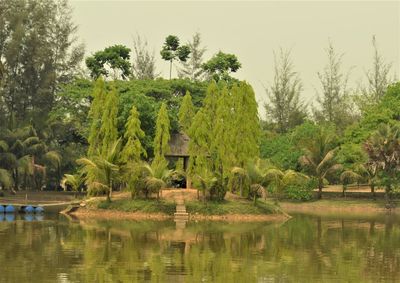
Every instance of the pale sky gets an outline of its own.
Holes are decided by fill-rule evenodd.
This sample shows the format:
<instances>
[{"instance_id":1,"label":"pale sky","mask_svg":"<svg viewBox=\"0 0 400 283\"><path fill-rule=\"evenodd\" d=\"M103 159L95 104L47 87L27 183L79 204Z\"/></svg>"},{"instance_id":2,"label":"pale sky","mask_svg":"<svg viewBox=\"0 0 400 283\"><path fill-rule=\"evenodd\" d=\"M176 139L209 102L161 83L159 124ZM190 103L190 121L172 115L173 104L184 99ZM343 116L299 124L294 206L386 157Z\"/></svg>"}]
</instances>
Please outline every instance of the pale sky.
<instances>
[{"instance_id":1,"label":"pale sky","mask_svg":"<svg viewBox=\"0 0 400 283\"><path fill-rule=\"evenodd\" d=\"M350 86L355 87L357 82L365 78L364 73L372 64L373 49L371 43L372 35L376 36L380 52L387 61L393 64L392 72L398 78L400 67L400 1L237 1L111 1L70 1L74 11L74 21L79 27L78 33L79 39L85 43L87 55L111 45L122 44L132 48L132 36L138 34L146 38L150 47L154 49L157 60L157 68L163 77L168 78L169 64L161 59L159 52L166 36L170 34L177 35L183 43L191 40L193 33L201 32L203 44L208 49L204 56L205 61L219 51L236 54L243 67L233 76L247 81L254 87L262 119L265 111L262 106L266 100L264 86L269 86L273 79L273 50L278 51L280 47L292 50L292 57L296 71L300 74L304 87L302 97L308 102L314 101L320 84L316 73L322 70L327 61L325 50L330 39L337 51L344 53L343 62L344 71L352 68L350 75Z\"/></svg>"}]
</instances>

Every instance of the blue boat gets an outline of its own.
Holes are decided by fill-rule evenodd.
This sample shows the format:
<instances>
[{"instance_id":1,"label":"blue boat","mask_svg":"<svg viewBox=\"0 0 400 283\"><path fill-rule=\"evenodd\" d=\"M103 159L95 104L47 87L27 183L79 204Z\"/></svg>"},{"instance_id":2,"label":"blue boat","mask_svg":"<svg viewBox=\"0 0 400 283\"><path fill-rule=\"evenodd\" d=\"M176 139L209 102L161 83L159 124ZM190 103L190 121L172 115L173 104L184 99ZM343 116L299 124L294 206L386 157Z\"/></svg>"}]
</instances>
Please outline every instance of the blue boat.
<instances>
[{"instance_id":1,"label":"blue boat","mask_svg":"<svg viewBox=\"0 0 400 283\"><path fill-rule=\"evenodd\" d=\"M0 213L4 213L5 211L5 209L3 205L0 205Z\"/></svg>"},{"instance_id":2,"label":"blue boat","mask_svg":"<svg viewBox=\"0 0 400 283\"><path fill-rule=\"evenodd\" d=\"M7 205L5 208L5 212L8 213L14 213L15 211L15 207L12 205Z\"/></svg>"},{"instance_id":3,"label":"blue boat","mask_svg":"<svg viewBox=\"0 0 400 283\"><path fill-rule=\"evenodd\" d=\"M43 213L44 212L44 208L39 206L40 207L37 207L33 210L35 210L35 213Z\"/></svg>"},{"instance_id":4,"label":"blue boat","mask_svg":"<svg viewBox=\"0 0 400 283\"><path fill-rule=\"evenodd\" d=\"M23 212L28 213L34 213L35 210L33 206L29 205L30 206L27 206L23 208Z\"/></svg>"}]
</instances>

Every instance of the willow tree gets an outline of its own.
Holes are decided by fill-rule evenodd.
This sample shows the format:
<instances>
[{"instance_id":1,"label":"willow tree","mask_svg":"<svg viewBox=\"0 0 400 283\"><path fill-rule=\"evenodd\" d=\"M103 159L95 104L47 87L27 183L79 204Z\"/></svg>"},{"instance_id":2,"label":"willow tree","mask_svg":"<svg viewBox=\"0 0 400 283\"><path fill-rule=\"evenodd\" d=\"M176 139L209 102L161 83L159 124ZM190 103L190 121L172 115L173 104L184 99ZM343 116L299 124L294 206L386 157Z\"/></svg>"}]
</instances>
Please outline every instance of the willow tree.
<instances>
[{"instance_id":1,"label":"willow tree","mask_svg":"<svg viewBox=\"0 0 400 283\"><path fill-rule=\"evenodd\" d=\"M130 115L125 125L125 130L124 137L126 141L125 145L121 153L121 158L123 162L130 162L128 161L138 162L142 155L146 157L146 152L143 147L141 143L140 139L144 138L145 134L141 128L141 123L139 118L139 114L135 106L133 105L131 110Z\"/></svg>"},{"instance_id":2,"label":"willow tree","mask_svg":"<svg viewBox=\"0 0 400 283\"><path fill-rule=\"evenodd\" d=\"M165 103L162 103L161 107L158 113L156 124L155 136L153 144L154 150L154 161L159 162L165 160L164 155L170 151L168 143L170 139L170 122L166 105Z\"/></svg>"},{"instance_id":3,"label":"willow tree","mask_svg":"<svg viewBox=\"0 0 400 283\"><path fill-rule=\"evenodd\" d=\"M105 105L101 121L100 133L99 133L102 138L101 149L101 155L106 156L109 150L118 139L117 123L118 107L118 99L117 92L114 86L112 84L111 90L107 95L105 102Z\"/></svg>"},{"instance_id":4,"label":"willow tree","mask_svg":"<svg viewBox=\"0 0 400 283\"><path fill-rule=\"evenodd\" d=\"M179 124L182 131L186 133L190 127L195 113L194 105L193 105L191 96L189 91L188 90L183 98L182 103L179 110L178 116L179 120Z\"/></svg>"},{"instance_id":5,"label":"willow tree","mask_svg":"<svg viewBox=\"0 0 400 283\"><path fill-rule=\"evenodd\" d=\"M88 139L89 146L88 149L88 156L92 156L96 153L97 149L101 147L101 142L102 138L100 134L100 131L102 119L102 109L103 109L106 97L106 89L104 80L100 76L96 81L92 95L93 99L90 108L89 114L88 116L91 121L90 129Z\"/></svg>"}]
</instances>

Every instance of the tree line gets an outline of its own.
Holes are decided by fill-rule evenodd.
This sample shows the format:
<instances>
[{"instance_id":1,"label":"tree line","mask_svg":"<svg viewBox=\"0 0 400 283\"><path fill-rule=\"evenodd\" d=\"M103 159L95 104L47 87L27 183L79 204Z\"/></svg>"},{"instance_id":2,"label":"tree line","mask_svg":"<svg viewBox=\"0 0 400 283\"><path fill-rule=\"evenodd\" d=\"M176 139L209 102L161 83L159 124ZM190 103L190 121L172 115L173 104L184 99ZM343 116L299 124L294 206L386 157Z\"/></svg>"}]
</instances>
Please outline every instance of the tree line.
<instances>
[{"instance_id":1,"label":"tree line","mask_svg":"<svg viewBox=\"0 0 400 283\"><path fill-rule=\"evenodd\" d=\"M398 179L398 122L399 86L391 78L391 65L383 59L373 38L373 67L364 74L368 83L351 92L348 87L348 73L342 70L343 54L337 52L331 42L327 49L327 65L318 75L321 85L315 107L305 103L301 96L303 85L288 51L281 49L275 55L274 78L272 84L267 88L266 119L259 118L253 90L249 84L238 80L231 75L242 67L237 56L219 51L207 61L202 60L205 50L199 33L184 45L176 35L168 35L160 51L160 57L170 64L169 80L161 78L157 72L154 53L149 50L147 41L138 35L134 38L132 50L122 45L109 46L85 58L86 70L80 68L84 55L84 47L76 38L77 27L72 21L72 12L66 0L25 1L0 1L0 182L2 188L23 189L57 188L60 184L78 189L84 187L90 192L109 192L113 189L130 188L134 196L156 193L172 179L187 174L193 177L195 185L203 194L203 199L221 200L228 190L253 199L270 194L291 198L310 199L311 189L317 187L320 193L326 184L343 184L343 194L350 183L368 183L373 191L378 187L385 186L388 197L396 191ZM179 173L179 164L168 164L164 157L167 151L170 134L184 131L190 138L189 148L191 155L188 172ZM177 66L178 78L172 79L172 68Z\"/></svg>"}]
</instances>

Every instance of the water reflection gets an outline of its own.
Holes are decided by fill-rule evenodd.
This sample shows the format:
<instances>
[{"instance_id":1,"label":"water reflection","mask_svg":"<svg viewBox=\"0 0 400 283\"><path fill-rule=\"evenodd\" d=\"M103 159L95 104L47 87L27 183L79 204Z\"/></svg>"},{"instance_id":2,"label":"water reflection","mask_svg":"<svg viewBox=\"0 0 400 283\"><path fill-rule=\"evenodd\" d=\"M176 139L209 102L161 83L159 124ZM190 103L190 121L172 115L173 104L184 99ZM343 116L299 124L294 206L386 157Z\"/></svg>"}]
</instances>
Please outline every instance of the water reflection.
<instances>
[{"instance_id":1,"label":"water reflection","mask_svg":"<svg viewBox=\"0 0 400 283\"><path fill-rule=\"evenodd\" d=\"M45 216L42 214L33 214L29 213L23 214L5 213L7 214L0 214L0 222L5 221L9 222L13 222L17 220L23 220L28 222L37 221L43 221ZM50 219L54 219L55 215L50 216L52 217L47 217Z\"/></svg>"},{"instance_id":2,"label":"water reflection","mask_svg":"<svg viewBox=\"0 0 400 283\"><path fill-rule=\"evenodd\" d=\"M205 282L323 282L330 281L361 282L396 281L400 276L400 218L392 216L377 216L366 218L354 218L320 217L304 215L296 215L292 220L279 224L263 223L241 223L231 224L216 222L189 222L184 224L171 221L160 222L144 221L91 221L71 222L64 219L35 221L0 222L0 261L1 282Z\"/></svg>"}]
</instances>

